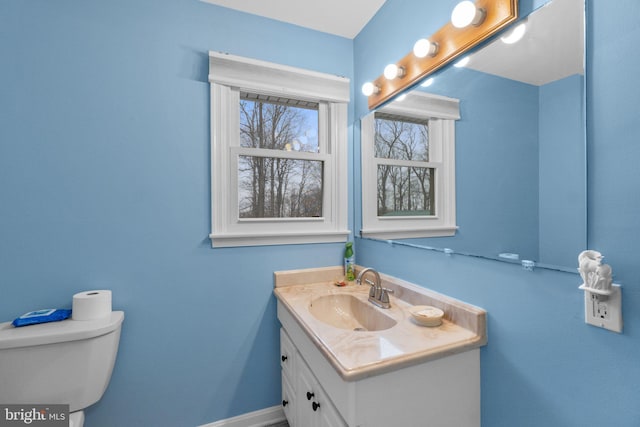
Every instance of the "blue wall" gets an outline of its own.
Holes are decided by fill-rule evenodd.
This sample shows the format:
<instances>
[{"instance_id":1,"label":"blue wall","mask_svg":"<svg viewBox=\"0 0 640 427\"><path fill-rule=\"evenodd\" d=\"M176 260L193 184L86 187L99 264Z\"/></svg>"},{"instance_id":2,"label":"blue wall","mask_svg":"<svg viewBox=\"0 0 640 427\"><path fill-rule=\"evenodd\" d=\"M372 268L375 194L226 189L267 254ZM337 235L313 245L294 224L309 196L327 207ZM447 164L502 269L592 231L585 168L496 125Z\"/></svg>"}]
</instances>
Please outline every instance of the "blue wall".
<instances>
[{"instance_id":1,"label":"blue wall","mask_svg":"<svg viewBox=\"0 0 640 427\"><path fill-rule=\"evenodd\" d=\"M0 3L0 50L2 54L0 115L0 318L8 320L33 308L68 306L71 295L80 290L106 287L114 290L114 306L127 312L119 357L111 384L102 401L87 411L88 426L192 426L275 405L279 399L278 337L272 286L272 270L339 264L342 245L314 245L212 250L209 245L209 183L207 50L216 50L353 77L356 89L406 52L415 39L439 29L457 0L444 0L432 5L419 0L389 0L375 20L353 42L193 1L82 2L32 0ZM633 54L640 39L640 4L635 0L619 0L614 9L605 2L588 0L588 220L589 246L604 253L623 289L624 334L619 335L585 325L578 275L543 270L527 273L514 265L362 241L357 241L358 262L484 307L489 311L489 345L482 350L482 409L484 426L639 426L640 370L636 359L640 351L640 275L637 265L640 207L640 180L637 173L640 151L636 103L640 96L636 75L640 58ZM383 26L397 17L405 18L401 32ZM526 13L545 1L521 0L521 10ZM366 100L355 96L356 118L366 111Z\"/></svg>"},{"instance_id":2,"label":"blue wall","mask_svg":"<svg viewBox=\"0 0 640 427\"><path fill-rule=\"evenodd\" d=\"M479 254L495 257L504 252L517 253L524 259L538 260L538 177L539 173L538 152L538 87L465 68L450 68L435 76L433 84L424 90L431 93L459 99L461 119L456 122L456 223L460 228L453 237L410 239L410 243L453 249L457 252Z\"/></svg>"},{"instance_id":3,"label":"blue wall","mask_svg":"<svg viewBox=\"0 0 640 427\"><path fill-rule=\"evenodd\" d=\"M460 228L454 237L421 239L411 239L410 243L441 248L448 247L460 252L496 257L503 252L519 253L522 259L530 259L542 264L566 267L575 265L575 255L586 247L586 184L584 119L584 78L580 75L571 76L539 87L502 78L465 68L451 67L435 75L433 84L423 91L460 99L461 119L456 122L456 198L457 224Z\"/></svg>"},{"instance_id":4,"label":"blue wall","mask_svg":"<svg viewBox=\"0 0 640 427\"><path fill-rule=\"evenodd\" d=\"M34 308L70 306L72 294L85 289L112 288L115 308L126 311L120 351L111 383L102 401L87 411L87 426L194 426L279 404L279 338L272 287L274 270L340 264L343 244L227 249L211 249L208 237L210 230L208 50L216 50L349 77L353 75L353 41L213 6L199 1L118 0L106 1L0 1L0 82L0 319L6 321Z\"/></svg>"},{"instance_id":5,"label":"blue wall","mask_svg":"<svg viewBox=\"0 0 640 427\"><path fill-rule=\"evenodd\" d=\"M456 255L449 257L441 253L356 239L358 262L488 309L489 344L481 351L482 381L482 422L484 427L580 427L591 425L631 427L640 425L640 370L637 363L640 350L640 274L637 258L640 229L640 176L637 172L640 154L637 101L640 97L640 86L635 75L640 67L640 56L632 54L640 39L640 22L635 18L640 12L640 4L635 0L622 0L613 8L605 2L588 0L587 94L588 186L588 246L604 253L614 272L616 282L623 285L624 334L617 334L584 324L583 294L577 289L581 279L575 274L539 269L530 273L515 265ZM356 86L376 76L386 63L403 56L416 38L432 33L447 19L438 9L419 1L389 0L374 21L355 40ZM407 12L406 20L422 20L422 34L416 34L413 25L402 26L408 30L383 33L406 47L399 55L380 34L382 28L394 28L398 13L389 13L397 5ZM356 100L357 115L365 112L363 100ZM532 10L533 2L520 2L521 9Z\"/></svg>"}]
</instances>

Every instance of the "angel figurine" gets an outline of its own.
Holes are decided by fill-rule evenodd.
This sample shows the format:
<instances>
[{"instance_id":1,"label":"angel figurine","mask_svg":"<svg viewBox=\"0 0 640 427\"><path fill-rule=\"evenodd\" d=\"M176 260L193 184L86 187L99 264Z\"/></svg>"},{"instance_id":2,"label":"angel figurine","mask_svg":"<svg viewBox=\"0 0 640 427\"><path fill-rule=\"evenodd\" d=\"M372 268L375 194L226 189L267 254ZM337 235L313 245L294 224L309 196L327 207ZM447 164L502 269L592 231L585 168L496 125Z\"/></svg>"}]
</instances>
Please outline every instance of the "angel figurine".
<instances>
[{"instance_id":1,"label":"angel figurine","mask_svg":"<svg viewBox=\"0 0 640 427\"><path fill-rule=\"evenodd\" d=\"M583 280L585 287L606 291L611 290L612 278L612 271L610 266L602 263L603 255L597 251L591 250L585 250L579 254L578 260L579 262L579 268L578 268L580 275Z\"/></svg>"}]
</instances>

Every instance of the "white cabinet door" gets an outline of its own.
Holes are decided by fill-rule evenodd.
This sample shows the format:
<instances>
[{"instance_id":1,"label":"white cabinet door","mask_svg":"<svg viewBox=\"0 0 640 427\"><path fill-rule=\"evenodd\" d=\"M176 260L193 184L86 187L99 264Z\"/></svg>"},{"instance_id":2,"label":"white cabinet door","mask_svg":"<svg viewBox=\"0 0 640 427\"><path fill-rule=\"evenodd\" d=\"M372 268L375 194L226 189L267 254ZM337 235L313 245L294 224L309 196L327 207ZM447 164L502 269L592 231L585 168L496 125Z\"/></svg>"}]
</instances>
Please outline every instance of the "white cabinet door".
<instances>
[{"instance_id":1,"label":"white cabinet door","mask_svg":"<svg viewBox=\"0 0 640 427\"><path fill-rule=\"evenodd\" d=\"M296 409L299 403L293 387L291 384L287 376L283 371L282 376L282 407L290 427L297 427L296 413Z\"/></svg>"},{"instance_id":2,"label":"white cabinet door","mask_svg":"<svg viewBox=\"0 0 640 427\"><path fill-rule=\"evenodd\" d=\"M346 427L346 423L342 419L326 393L324 391L307 365L300 357L297 372L296 397L298 405L297 421L301 425L312 427Z\"/></svg>"},{"instance_id":3,"label":"white cabinet door","mask_svg":"<svg viewBox=\"0 0 640 427\"><path fill-rule=\"evenodd\" d=\"M318 427L318 419L312 406L313 404L317 404L314 399L320 394L315 379L305 363L301 361L298 365L298 372L296 372L296 391L297 413L297 421L302 425L310 427Z\"/></svg>"},{"instance_id":4,"label":"white cabinet door","mask_svg":"<svg viewBox=\"0 0 640 427\"><path fill-rule=\"evenodd\" d=\"M319 421L318 427L347 427L347 424L343 420L339 414L337 410L333 405L324 392L322 392L318 400L319 400L321 406L317 409L318 423Z\"/></svg>"},{"instance_id":5,"label":"white cabinet door","mask_svg":"<svg viewBox=\"0 0 640 427\"><path fill-rule=\"evenodd\" d=\"M294 385L295 372L298 353L290 338L284 329L280 329L281 352L280 357L280 362L283 374L287 377L291 384Z\"/></svg>"}]
</instances>

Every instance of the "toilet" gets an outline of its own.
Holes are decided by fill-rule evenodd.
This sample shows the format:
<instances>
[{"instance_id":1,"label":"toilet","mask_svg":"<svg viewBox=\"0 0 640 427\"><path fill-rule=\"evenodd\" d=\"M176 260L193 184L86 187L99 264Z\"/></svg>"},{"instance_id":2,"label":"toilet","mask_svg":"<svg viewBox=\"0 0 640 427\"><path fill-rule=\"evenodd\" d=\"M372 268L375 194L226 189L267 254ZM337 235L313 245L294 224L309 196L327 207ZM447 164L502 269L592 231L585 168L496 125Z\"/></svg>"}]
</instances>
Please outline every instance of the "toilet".
<instances>
[{"instance_id":1,"label":"toilet","mask_svg":"<svg viewBox=\"0 0 640 427\"><path fill-rule=\"evenodd\" d=\"M0 323L0 404L68 404L70 413L70 426L82 427L84 423L84 409L101 399L109 383L117 354L124 311L112 311L109 316L100 319L80 321L71 319L16 328L10 322Z\"/></svg>"}]
</instances>

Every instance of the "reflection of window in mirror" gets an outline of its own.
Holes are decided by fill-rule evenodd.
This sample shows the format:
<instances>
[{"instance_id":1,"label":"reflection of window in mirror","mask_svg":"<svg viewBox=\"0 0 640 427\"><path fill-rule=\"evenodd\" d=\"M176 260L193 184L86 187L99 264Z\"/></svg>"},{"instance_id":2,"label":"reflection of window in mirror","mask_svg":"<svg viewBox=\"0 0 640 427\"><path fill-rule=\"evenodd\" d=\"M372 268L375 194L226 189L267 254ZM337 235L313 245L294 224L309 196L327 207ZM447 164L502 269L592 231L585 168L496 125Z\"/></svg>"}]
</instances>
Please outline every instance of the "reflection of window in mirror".
<instances>
[{"instance_id":1,"label":"reflection of window in mirror","mask_svg":"<svg viewBox=\"0 0 640 427\"><path fill-rule=\"evenodd\" d=\"M453 236L457 228L455 221L455 120L459 118L459 100L415 91L401 101L396 101L363 118L361 122L362 188L363 224L361 236L389 239L398 238Z\"/></svg>"}]
</instances>

